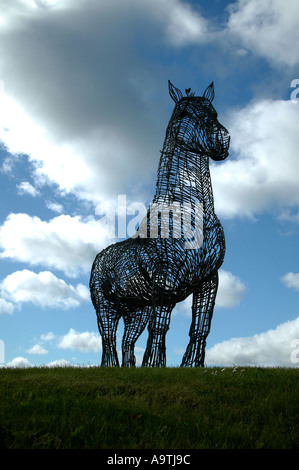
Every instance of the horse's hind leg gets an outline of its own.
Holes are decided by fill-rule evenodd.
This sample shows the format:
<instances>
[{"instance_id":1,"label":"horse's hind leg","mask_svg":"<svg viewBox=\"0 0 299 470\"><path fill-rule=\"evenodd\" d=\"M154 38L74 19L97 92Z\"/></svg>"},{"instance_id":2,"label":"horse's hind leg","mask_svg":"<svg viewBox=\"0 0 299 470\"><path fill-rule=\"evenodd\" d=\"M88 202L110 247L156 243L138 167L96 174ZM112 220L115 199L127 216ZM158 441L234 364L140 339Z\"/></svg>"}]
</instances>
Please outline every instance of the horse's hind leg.
<instances>
[{"instance_id":1,"label":"horse's hind leg","mask_svg":"<svg viewBox=\"0 0 299 470\"><path fill-rule=\"evenodd\" d=\"M190 340L183 358L181 366L189 367L192 366L198 366L203 367L204 365L206 339L209 334L215 301L218 285L218 272L209 280L203 282L198 290L193 294L192 315L192 322L189 333Z\"/></svg>"},{"instance_id":2,"label":"horse's hind leg","mask_svg":"<svg viewBox=\"0 0 299 470\"><path fill-rule=\"evenodd\" d=\"M114 305L108 302L102 302L100 307L97 310L97 319L99 331L102 339L102 366L119 366L119 363L116 346L116 332L120 317L120 312L117 311Z\"/></svg>"},{"instance_id":3,"label":"horse's hind leg","mask_svg":"<svg viewBox=\"0 0 299 470\"><path fill-rule=\"evenodd\" d=\"M145 307L145 308L132 312L123 315L124 323L124 331L122 343L122 367L135 367L136 359L135 360L134 350L135 344L137 340L144 330L148 321L150 311L149 307Z\"/></svg>"}]
</instances>

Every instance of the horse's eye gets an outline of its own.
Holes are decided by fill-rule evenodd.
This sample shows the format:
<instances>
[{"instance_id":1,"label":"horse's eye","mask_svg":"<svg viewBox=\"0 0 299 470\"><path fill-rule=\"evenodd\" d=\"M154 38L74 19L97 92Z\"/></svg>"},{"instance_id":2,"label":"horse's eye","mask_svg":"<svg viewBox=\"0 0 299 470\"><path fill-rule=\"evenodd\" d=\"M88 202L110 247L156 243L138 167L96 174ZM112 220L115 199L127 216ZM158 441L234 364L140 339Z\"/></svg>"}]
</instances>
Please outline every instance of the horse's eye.
<instances>
[{"instance_id":1,"label":"horse's eye","mask_svg":"<svg viewBox=\"0 0 299 470\"><path fill-rule=\"evenodd\" d=\"M214 106L210 106L208 109L208 111L213 117L217 118L218 116L217 112L216 111L213 107Z\"/></svg>"},{"instance_id":2,"label":"horse's eye","mask_svg":"<svg viewBox=\"0 0 299 470\"><path fill-rule=\"evenodd\" d=\"M184 111L179 112L177 116L177 120L180 120L188 116L188 113L187 112L183 110Z\"/></svg>"}]
</instances>

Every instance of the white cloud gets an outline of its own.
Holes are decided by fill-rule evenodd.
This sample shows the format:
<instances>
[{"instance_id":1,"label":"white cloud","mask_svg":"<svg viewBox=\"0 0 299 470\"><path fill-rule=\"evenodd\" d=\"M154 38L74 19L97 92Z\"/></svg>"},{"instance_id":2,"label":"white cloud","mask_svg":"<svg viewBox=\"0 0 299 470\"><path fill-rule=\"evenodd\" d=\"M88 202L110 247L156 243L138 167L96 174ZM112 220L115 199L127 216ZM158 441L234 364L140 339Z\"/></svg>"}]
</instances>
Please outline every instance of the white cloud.
<instances>
[{"instance_id":1,"label":"white cloud","mask_svg":"<svg viewBox=\"0 0 299 470\"><path fill-rule=\"evenodd\" d=\"M33 197L37 197L35 196L39 195L39 191L33 186L28 182L23 182L18 185L17 184L18 192L20 195L27 194L31 195Z\"/></svg>"},{"instance_id":2,"label":"white cloud","mask_svg":"<svg viewBox=\"0 0 299 470\"><path fill-rule=\"evenodd\" d=\"M298 367L298 363L293 362L294 350L295 345L294 340L298 341L299 335L299 318L282 324L271 330L250 337L238 338L234 338L217 344L206 351L206 361L207 365L217 365L236 366L240 365L245 366L247 365L252 366Z\"/></svg>"},{"instance_id":3,"label":"white cloud","mask_svg":"<svg viewBox=\"0 0 299 470\"><path fill-rule=\"evenodd\" d=\"M242 216L253 217L257 214L277 207L282 209L296 205L299 206L299 187L298 183L299 163L298 157L299 137L297 126L299 119L299 106L294 105L291 101L272 101L268 100L254 102L242 109L231 112L227 126L231 135L231 153L238 158L229 158L221 164L213 164L211 168L216 210L221 216L230 217Z\"/></svg>"},{"instance_id":4,"label":"white cloud","mask_svg":"<svg viewBox=\"0 0 299 470\"><path fill-rule=\"evenodd\" d=\"M286 287L290 288L294 288L294 289L299 291L299 273L297 273L289 272L282 277L281 280Z\"/></svg>"},{"instance_id":5,"label":"white cloud","mask_svg":"<svg viewBox=\"0 0 299 470\"><path fill-rule=\"evenodd\" d=\"M4 144L9 152L14 155L28 155L33 165L34 172L33 177L41 185L50 182L56 183L62 192L67 192L81 188L85 188L85 183L92 183L93 177L89 182L90 171L80 148L69 142L59 142L45 130L43 126L37 123L39 117L35 117L31 117L23 108L21 103L10 97L4 95L0 97L1 112L0 113L0 139ZM34 196L38 194L37 190L28 182L23 182L19 187L19 193L23 194L28 193ZM3 168L11 169L11 166L7 160ZM26 99L25 93L19 100ZM50 102L44 105L50 107ZM43 116L39 118L43 121ZM100 173L100 167L97 172Z\"/></svg>"},{"instance_id":6,"label":"white cloud","mask_svg":"<svg viewBox=\"0 0 299 470\"><path fill-rule=\"evenodd\" d=\"M35 180L38 184L55 183L63 193L71 192L96 204L122 193L129 193L130 198L145 195L145 187L151 180L155 173L167 118L161 115L161 101L158 97L158 83L166 73L155 64L155 74L151 73L150 65L141 58L135 46L140 36L155 39L156 47L171 43L174 47L220 39L221 33L210 33L209 23L187 3L178 0L160 1L119 0L98 2L91 0L77 3L64 0L47 9L38 7L39 3L18 2L18 8L11 8L8 1L1 14L8 26L0 31L0 51L5 66L0 72L4 91L0 98L0 137L12 154L29 154ZM237 156L237 160L230 159L213 167L212 173L216 204L222 214L231 217L240 215L251 216L276 204L287 205L290 199L299 200L295 176L298 170L298 163L295 158L299 138L296 125L299 117L299 107L288 101L265 101L251 104L242 110L232 112L228 127L232 136L231 145ZM298 44L296 13L298 6L297 0L290 0L290 8L277 0L262 2L241 0L232 6L228 25L222 32L232 40L232 35L237 38L239 51L245 51L240 45L239 35L246 41L245 47L289 63L297 56ZM62 207L51 204L50 209L60 211ZM25 33L34 29L35 36Z\"/></svg>"},{"instance_id":7,"label":"white cloud","mask_svg":"<svg viewBox=\"0 0 299 470\"><path fill-rule=\"evenodd\" d=\"M137 44L140 38L149 37L148 48L153 37L157 47L179 46L206 40L207 22L189 5L178 0L163 1L159 0L127 0L75 2L62 0L53 4L50 9L40 8L41 2L18 2L14 8L8 2L3 6L1 14L5 25L0 32L0 51L4 67L0 71L4 92L1 96L0 109L0 138L11 153L29 155L33 167L35 180L40 184L55 183L62 192L73 192L79 197L98 203L109 195L132 188L133 192L141 191L154 173L163 134L156 120L163 119L159 105L160 99L152 99L158 92L158 82L162 76L167 91L165 72L156 62L154 73L140 54Z\"/></svg>"},{"instance_id":8,"label":"white cloud","mask_svg":"<svg viewBox=\"0 0 299 470\"><path fill-rule=\"evenodd\" d=\"M25 368L32 367L32 364L27 360L29 359L20 356L15 358L11 361L7 363L7 367L18 368Z\"/></svg>"},{"instance_id":9,"label":"white cloud","mask_svg":"<svg viewBox=\"0 0 299 470\"><path fill-rule=\"evenodd\" d=\"M145 350L146 349L136 346L135 345L134 353L136 361L136 366L141 366L142 364L144 354ZM119 352L119 357L121 356L121 352Z\"/></svg>"},{"instance_id":10,"label":"white cloud","mask_svg":"<svg viewBox=\"0 0 299 470\"><path fill-rule=\"evenodd\" d=\"M76 367L73 365L68 361L64 359L59 359L61 360L56 360L46 364L45 366L50 368L55 367Z\"/></svg>"},{"instance_id":11,"label":"white cloud","mask_svg":"<svg viewBox=\"0 0 299 470\"><path fill-rule=\"evenodd\" d=\"M280 0L240 0L229 5L230 16L227 28L230 33L236 35L242 42L245 47L262 56L265 57L275 64L292 66L299 63L299 44L298 27L299 5L297 0L288 0L287 3Z\"/></svg>"},{"instance_id":12,"label":"white cloud","mask_svg":"<svg viewBox=\"0 0 299 470\"><path fill-rule=\"evenodd\" d=\"M57 367L90 367L89 365L85 366L81 366L74 364L73 364L68 361L64 359L60 359L49 362L50 363L42 364L41 366L34 364L30 363L27 358L20 356L15 358L10 361L5 365L0 364L0 367L15 368L21 368L42 367L46 367L50 368Z\"/></svg>"},{"instance_id":13,"label":"white cloud","mask_svg":"<svg viewBox=\"0 0 299 470\"><path fill-rule=\"evenodd\" d=\"M28 354L44 355L48 353L48 351L39 344L36 344L26 352L30 353Z\"/></svg>"},{"instance_id":14,"label":"white cloud","mask_svg":"<svg viewBox=\"0 0 299 470\"><path fill-rule=\"evenodd\" d=\"M102 344L101 339L99 335L93 332L86 332L80 333L71 328L67 334L59 341L58 347L64 349L75 349L83 352L87 352L92 351L97 352L101 350Z\"/></svg>"},{"instance_id":15,"label":"white cloud","mask_svg":"<svg viewBox=\"0 0 299 470\"><path fill-rule=\"evenodd\" d=\"M277 217L277 219L282 221L286 221L297 224L299 223L299 212L295 213L292 212L291 209L283 208L285 209L282 209L280 214Z\"/></svg>"},{"instance_id":16,"label":"white cloud","mask_svg":"<svg viewBox=\"0 0 299 470\"><path fill-rule=\"evenodd\" d=\"M246 290L246 286L239 278L228 271L220 269L219 272L219 285L216 300L216 307L224 307L228 308L238 306Z\"/></svg>"},{"instance_id":17,"label":"white cloud","mask_svg":"<svg viewBox=\"0 0 299 470\"><path fill-rule=\"evenodd\" d=\"M62 204L54 202L48 201L46 205L48 209L52 210L54 212L60 213L60 215L63 211L64 213L64 209Z\"/></svg>"},{"instance_id":18,"label":"white cloud","mask_svg":"<svg viewBox=\"0 0 299 470\"><path fill-rule=\"evenodd\" d=\"M169 10L168 12L164 12L168 15L167 24L167 32L170 42L174 44L174 45L183 46L194 43L205 42L208 31L208 24L206 20L191 8L191 6L186 3L185 4L178 1L173 1L171 5L165 5Z\"/></svg>"},{"instance_id":19,"label":"white cloud","mask_svg":"<svg viewBox=\"0 0 299 470\"><path fill-rule=\"evenodd\" d=\"M39 19L45 21L45 13L41 8L50 7L54 18L57 13L66 13L76 20L79 13L84 13L89 17L96 16L104 23L102 17L109 17L111 21L119 22L118 16L121 15L125 23L130 23L130 17L144 23L146 19L149 24L153 23L159 27L158 31L161 36L165 34L170 43L177 45L183 45L195 42L202 41L203 37L207 30L207 21L190 5L179 0L145 0L141 2L138 0L127 0L125 8L122 0L104 1L100 3L95 0L89 0L84 4L83 2L75 4L70 0L36 0L16 0L15 3L18 3L18 8L11 8L8 4L3 8L2 17L2 21L12 28L18 25L21 20Z\"/></svg>"},{"instance_id":20,"label":"white cloud","mask_svg":"<svg viewBox=\"0 0 299 470\"><path fill-rule=\"evenodd\" d=\"M55 183L62 192L71 192L82 198L98 203L118 193L129 191L136 197L151 180L156 168L167 117L161 116L160 100L158 96L158 81L164 80L165 71L155 63L155 74L136 48L139 37L153 39L157 48L169 43L174 47L220 39L222 34L211 32L210 24L188 3L177 0L145 0L128 0L73 2L68 0L46 3L19 0L14 7L6 1L1 13L5 27L0 30L0 51L4 66L0 73L4 91L1 95L0 112L0 137L12 154L28 154L33 165L34 177L38 184ZM231 39L237 36L238 52L246 50L240 46L240 36L244 41L244 47L281 62L291 64L298 59L297 0L289 0L287 9L281 0L241 0L231 6L229 22L222 32ZM247 155L236 162L225 162L216 170L219 198L232 203L220 208L228 215L249 214L272 202L275 183L270 188L267 180L262 192L263 175L260 171L263 166L256 157ZM241 118L248 122L255 114L265 136L261 142L262 152L269 138L273 140L272 145L275 151L277 136L282 138L285 128L279 129L280 121L287 126L293 118L293 124L286 137L292 146L298 144L294 124L298 119L298 111L277 103L249 107L236 115L236 126L232 125L232 146L236 146ZM228 187L220 181L217 171L222 173L223 168L227 169ZM252 126L250 132L253 137L258 129ZM267 126L268 113L273 118ZM239 206L245 197L245 208ZM270 170L267 163L265 175Z\"/></svg>"},{"instance_id":21,"label":"white cloud","mask_svg":"<svg viewBox=\"0 0 299 470\"><path fill-rule=\"evenodd\" d=\"M73 217L66 215L60 215L48 221L43 221L37 217L32 217L26 214L10 214L0 228L0 246L2 249L1 258L6 258L19 261L33 265L41 265L61 270L70 277L75 277L81 272L88 272L95 255L111 241L104 226L98 220L91 217L84 220L77 216Z\"/></svg>"},{"instance_id":22,"label":"white cloud","mask_svg":"<svg viewBox=\"0 0 299 470\"><path fill-rule=\"evenodd\" d=\"M2 298L0 298L0 315L3 314L12 314L14 310L14 304Z\"/></svg>"},{"instance_id":23,"label":"white cloud","mask_svg":"<svg viewBox=\"0 0 299 470\"><path fill-rule=\"evenodd\" d=\"M228 271L221 269L218 271L219 277L219 281L218 290L216 298L215 307L224 308L232 308L238 306L246 290L246 286L239 278ZM186 300L181 303L176 312L182 312L183 314L192 317L192 294Z\"/></svg>"},{"instance_id":24,"label":"white cloud","mask_svg":"<svg viewBox=\"0 0 299 470\"><path fill-rule=\"evenodd\" d=\"M40 341L46 342L53 341L55 338L55 336L53 332L48 332L48 333L41 335L40 339L42 340Z\"/></svg>"},{"instance_id":25,"label":"white cloud","mask_svg":"<svg viewBox=\"0 0 299 470\"><path fill-rule=\"evenodd\" d=\"M19 304L26 302L30 302L37 306L55 308L57 307L67 309L77 307L84 301L89 300L89 290L80 283L75 287L66 283L64 280L58 278L50 272L46 271L37 274L31 271L24 269L24 270L15 272L7 276L1 283L0 288L3 295L13 302Z\"/></svg>"}]
</instances>

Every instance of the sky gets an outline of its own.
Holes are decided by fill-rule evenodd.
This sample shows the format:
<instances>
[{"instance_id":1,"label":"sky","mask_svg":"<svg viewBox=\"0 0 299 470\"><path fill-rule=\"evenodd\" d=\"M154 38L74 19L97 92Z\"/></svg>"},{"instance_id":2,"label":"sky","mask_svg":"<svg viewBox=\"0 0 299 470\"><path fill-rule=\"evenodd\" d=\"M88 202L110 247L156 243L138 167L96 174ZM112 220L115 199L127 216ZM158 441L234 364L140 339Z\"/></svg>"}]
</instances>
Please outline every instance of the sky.
<instances>
[{"instance_id":1,"label":"sky","mask_svg":"<svg viewBox=\"0 0 299 470\"><path fill-rule=\"evenodd\" d=\"M0 366L17 367L67 365L93 366L101 363L101 341L88 287L91 267L96 254L111 243L124 238L106 214L117 213L119 197L126 201L126 219L129 224L140 204L149 205L153 197L160 154L173 104L168 92L168 80L183 91L189 86L199 97L213 80L215 87L214 104L219 120L231 134L230 155L225 161L210 163L216 212L225 230L226 250L206 353L206 365L299 367L299 131L299 4L297 0L125 0L0 0ZM187 344L191 317L191 303L189 298L173 310L166 342L167 366L179 366ZM147 339L146 330L136 344L137 365L141 362ZM122 328L120 324L118 335L118 351L121 347Z\"/></svg>"}]
</instances>

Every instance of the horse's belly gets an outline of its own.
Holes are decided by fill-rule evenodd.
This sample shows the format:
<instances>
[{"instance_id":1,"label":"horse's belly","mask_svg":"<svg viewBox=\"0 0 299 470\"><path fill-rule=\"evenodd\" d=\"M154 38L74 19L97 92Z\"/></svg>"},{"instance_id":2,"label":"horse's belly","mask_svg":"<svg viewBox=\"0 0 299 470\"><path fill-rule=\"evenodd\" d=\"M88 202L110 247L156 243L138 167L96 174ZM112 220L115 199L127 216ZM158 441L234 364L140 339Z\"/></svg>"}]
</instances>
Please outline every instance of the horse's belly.
<instances>
[{"instance_id":1,"label":"horse's belly","mask_svg":"<svg viewBox=\"0 0 299 470\"><path fill-rule=\"evenodd\" d=\"M99 290L106 299L120 303L139 306L150 305L154 294L165 303L175 303L182 300L195 290L202 280L216 270L222 264L224 239L219 230L215 230L205 235L202 247L194 250L186 249L181 239L170 239L130 239L110 246L99 255L96 268L93 277Z\"/></svg>"}]
</instances>

